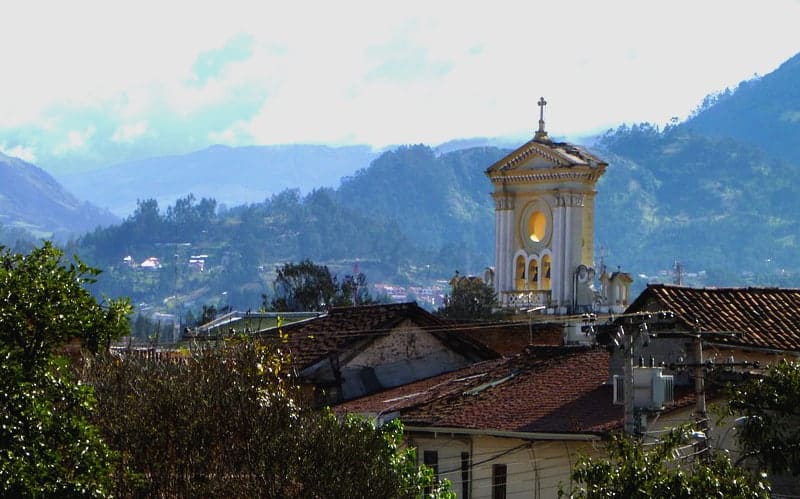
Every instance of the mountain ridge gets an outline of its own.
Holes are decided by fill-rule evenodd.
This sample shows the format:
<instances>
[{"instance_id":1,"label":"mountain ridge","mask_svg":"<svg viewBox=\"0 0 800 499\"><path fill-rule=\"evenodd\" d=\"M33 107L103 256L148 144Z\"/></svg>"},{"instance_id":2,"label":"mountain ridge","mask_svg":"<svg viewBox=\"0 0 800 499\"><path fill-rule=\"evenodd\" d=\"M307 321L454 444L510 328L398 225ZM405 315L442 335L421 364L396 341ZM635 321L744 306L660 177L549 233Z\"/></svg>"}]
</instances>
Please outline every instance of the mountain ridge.
<instances>
[{"instance_id":1,"label":"mountain ridge","mask_svg":"<svg viewBox=\"0 0 800 499\"><path fill-rule=\"evenodd\" d=\"M84 173L60 176L59 180L74 193L123 217L133 213L138 199L155 199L163 207L192 192L197 198L212 197L222 204L233 205L261 201L286 189L295 188L307 193L315 188L338 186L340 179L366 166L379 154L366 145L336 147L323 145L293 144L266 146L238 146L214 145L190 153L139 159Z\"/></svg>"},{"instance_id":2,"label":"mountain ridge","mask_svg":"<svg viewBox=\"0 0 800 499\"><path fill-rule=\"evenodd\" d=\"M59 184L56 179L39 167L23 160L0 153L0 224L6 227L26 230L35 237L44 237L58 240L91 230L100 225L107 225L120 221L114 215L87 202L81 201Z\"/></svg>"}]
</instances>

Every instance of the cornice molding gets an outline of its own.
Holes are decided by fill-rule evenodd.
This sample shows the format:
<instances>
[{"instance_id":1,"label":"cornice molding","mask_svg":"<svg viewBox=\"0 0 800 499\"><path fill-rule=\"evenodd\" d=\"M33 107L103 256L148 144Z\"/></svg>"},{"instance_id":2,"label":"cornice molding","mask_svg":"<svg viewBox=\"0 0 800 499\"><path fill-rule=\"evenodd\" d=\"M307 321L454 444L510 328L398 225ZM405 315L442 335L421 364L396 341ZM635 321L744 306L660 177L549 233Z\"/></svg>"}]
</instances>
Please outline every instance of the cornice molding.
<instances>
[{"instance_id":1,"label":"cornice molding","mask_svg":"<svg viewBox=\"0 0 800 499\"><path fill-rule=\"evenodd\" d=\"M517 172L513 174L498 174L489 176L493 184L506 183L516 184L523 183L547 183L563 181L581 181L592 184L596 183L604 171L604 169L593 169L588 171L585 169L576 170L573 169L565 171L546 170L541 172L537 172L532 170L525 173Z\"/></svg>"}]
</instances>

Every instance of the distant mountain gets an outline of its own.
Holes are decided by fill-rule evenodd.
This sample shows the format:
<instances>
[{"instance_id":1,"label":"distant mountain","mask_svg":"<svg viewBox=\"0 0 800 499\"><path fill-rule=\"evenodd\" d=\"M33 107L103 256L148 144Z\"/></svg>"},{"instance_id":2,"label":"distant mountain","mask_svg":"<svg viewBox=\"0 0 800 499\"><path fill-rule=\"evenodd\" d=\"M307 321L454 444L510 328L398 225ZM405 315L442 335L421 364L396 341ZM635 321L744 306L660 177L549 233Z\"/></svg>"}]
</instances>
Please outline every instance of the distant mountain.
<instances>
[{"instance_id":1,"label":"distant mountain","mask_svg":"<svg viewBox=\"0 0 800 499\"><path fill-rule=\"evenodd\" d=\"M70 235L76 235L103 226L118 222L117 217L88 203L80 201L65 189L51 176L43 170L27 162L0 153L0 226L26 230L37 238L63 239Z\"/></svg>"},{"instance_id":2,"label":"distant mountain","mask_svg":"<svg viewBox=\"0 0 800 499\"><path fill-rule=\"evenodd\" d=\"M768 75L740 83L736 89L709 96L698 114L680 126L683 130L712 137L727 137L762 148L774 157L795 161L800 155L800 53L785 62L777 69Z\"/></svg>"},{"instance_id":3,"label":"distant mountain","mask_svg":"<svg viewBox=\"0 0 800 499\"><path fill-rule=\"evenodd\" d=\"M231 206L262 201L286 189L297 188L304 192L320 187L337 187L341 178L367 166L379 154L367 146L353 146L333 147L314 145L291 145L232 147L217 145L190 154L159 157L124 163L85 173L62 176L60 180L77 195L122 217L130 215L137 206L137 200L154 199L162 206L171 205L177 199L192 193L198 198L215 198L219 203Z\"/></svg>"}]
</instances>

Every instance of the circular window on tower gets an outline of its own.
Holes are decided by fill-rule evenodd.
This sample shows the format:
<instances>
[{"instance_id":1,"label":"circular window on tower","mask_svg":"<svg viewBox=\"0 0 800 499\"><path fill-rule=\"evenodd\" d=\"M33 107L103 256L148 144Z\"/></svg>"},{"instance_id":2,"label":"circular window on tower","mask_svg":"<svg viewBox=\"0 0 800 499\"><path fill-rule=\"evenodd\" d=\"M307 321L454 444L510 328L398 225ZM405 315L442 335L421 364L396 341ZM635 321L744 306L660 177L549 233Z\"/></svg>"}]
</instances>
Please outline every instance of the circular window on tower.
<instances>
[{"instance_id":1,"label":"circular window on tower","mask_svg":"<svg viewBox=\"0 0 800 499\"><path fill-rule=\"evenodd\" d=\"M537 200L528 204L522 212L521 216L518 220L519 234L523 247L530 253L537 253L543 248L549 246L552 230L552 213L548 204L543 200Z\"/></svg>"},{"instance_id":2,"label":"circular window on tower","mask_svg":"<svg viewBox=\"0 0 800 499\"><path fill-rule=\"evenodd\" d=\"M542 211L537 210L530 214L528 220L528 236L531 241L535 243L541 243L545 237L547 226L547 219Z\"/></svg>"}]
</instances>

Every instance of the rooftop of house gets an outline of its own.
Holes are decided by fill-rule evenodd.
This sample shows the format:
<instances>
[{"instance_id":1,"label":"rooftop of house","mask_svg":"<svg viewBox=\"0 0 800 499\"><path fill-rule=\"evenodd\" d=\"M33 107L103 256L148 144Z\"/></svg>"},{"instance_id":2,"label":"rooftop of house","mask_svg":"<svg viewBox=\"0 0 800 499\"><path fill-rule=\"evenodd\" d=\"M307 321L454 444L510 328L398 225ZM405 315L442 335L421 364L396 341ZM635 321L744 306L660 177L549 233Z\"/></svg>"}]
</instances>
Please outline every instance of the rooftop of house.
<instances>
[{"instance_id":1,"label":"rooftop of house","mask_svg":"<svg viewBox=\"0 0 800 499\"><path fill-rule=\"evenodd\" d=\"M362 346L364 342L389 334L405 321L410 321L419 329L429 332L448 345L451 349L475 360L482 360L496 357L500 355L462 330L426 311L415 303L380 304L351 307L337 307L318 317L283 325L282 330L288 337L288 346L292 355L292 363L299 369L305 368L334 353ZM258 332L263 336L274 334L275 327Z\"/></svg>"},{"instance_id":2,"label":"rooftop of house","mask_svg":"<svg viewBox=\"0 0 800 499\"><path fill-rule=\"evenodd\" d=\"M336 413L398 414L403 423L410 426L441 427L493 431L567 433L599 433L622 427L623 407L612 404L613 388L608 382L609 353L605 349L576 346L544 347L531 347L519 354L477 363L463 369L427 379L334 406Z\"/></svg>"},{"instance_id":3,"label":"rooftop of house","mask_svg":"<svg viewBox=\"0 0 800 499\"><path fill-rule=\"evenodd\" d=\"M704 335L707 341L735 346L800 352L800 289L772 288L694 288L676 285L660 284L650 284L631 305L626 312L663 310L673 312L681 328L688 331L697 331Z\"/></svg>"},{"instance_id":4,"label":"rooftop of house","mask_svg":"<svg viewBox=\"0 0 800 499\"><path fill-rule=\"evenodd\" d=\"M284 324L320 316L322 312L271 312L231 311L195 328L184 333L184 337L201 339L205 338L214 339L220 336L257 331L276 326L279 320Z\"/></svg>"},{"instance_id":5,"label":"rooftop of house","mask_svg":"<svg viewBox=\"0 0 800 499\"><path fill-rule=\"evenodd\" d=\"M524 351L529 345L546 346L559 346L563 344L563 323L546 322L530 323L526 321L474 322L467 323L452 321L452 331L459 331L466 336L490 349L500 355L512 355Z\"/></svg>"}]
</instances>

